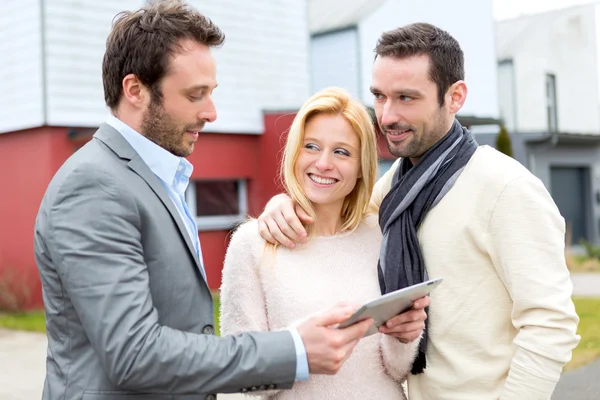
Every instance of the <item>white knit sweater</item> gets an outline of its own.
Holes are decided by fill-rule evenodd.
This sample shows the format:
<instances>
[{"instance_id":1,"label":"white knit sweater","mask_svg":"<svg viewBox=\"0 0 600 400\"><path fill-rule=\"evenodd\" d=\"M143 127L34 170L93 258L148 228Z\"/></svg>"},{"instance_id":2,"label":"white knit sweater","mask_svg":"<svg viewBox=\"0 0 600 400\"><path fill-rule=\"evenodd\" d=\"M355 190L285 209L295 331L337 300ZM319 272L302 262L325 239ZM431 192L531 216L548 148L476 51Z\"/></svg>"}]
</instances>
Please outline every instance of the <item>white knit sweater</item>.
<instances>
[{"instance_id":1,"label":"white knit sweater","mask_svg":"<svg viewBox=\"0 0 600 400\"><path fill-rule=\"evenodd\" d=\"M543 183L516 161L487 146L481 146L476 151L451 189L427 215L417 231L428 273L431 278L443 277L445 281L431 294L426 371L422 374L408 376L409 399L414 400L549 400L560 375L562 367L571 357L571 351L579 341L576 331L578 320L571 297L572 287L564 256L565 223ZM377 182L372 198L375 211L390 188L396 165Z\"/></svg>"},{"instance_id":2,"label":"white knit sweater","mask_svg":"<svg viewBox=\"0 0 600 400\"><path fill-rule=\"evenodd\" d=\"M277 252L274 264L258 266L265 242L259 235L256 221L247 222L234 233L226 255L221 292L221 334L233 334L245 331L279 330L289 328L312 314L327 310L340 300L360 304L380 295L377 276L377 264L381 240L381 234L374 217L369 217L353 233L313 238L308 243L293 250L280 248ZM323 399L334 400L363 399L394 400L405 399L401 383L405 379L414 358L418 341L406 345L394 338L379 333L361 340L350 357L336 376L311 375L308 382L297 382L291 390L263 393L262 398L303 400Z\"/></svg>"}]
</instances>

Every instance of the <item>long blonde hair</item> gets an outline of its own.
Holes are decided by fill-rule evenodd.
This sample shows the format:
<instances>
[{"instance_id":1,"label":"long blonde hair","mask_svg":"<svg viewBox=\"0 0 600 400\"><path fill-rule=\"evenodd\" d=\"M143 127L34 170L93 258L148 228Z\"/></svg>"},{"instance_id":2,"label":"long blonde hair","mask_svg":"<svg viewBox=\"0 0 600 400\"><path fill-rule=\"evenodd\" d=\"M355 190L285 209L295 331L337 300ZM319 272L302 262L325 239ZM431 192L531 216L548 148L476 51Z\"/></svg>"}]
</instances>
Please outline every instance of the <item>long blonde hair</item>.
<instances>
[{"instance_id":1,"label":"long blonde hair","mask_svg":"<svg viewBox=\"0 0 600 400\"><path fill-rule=\"evenodd\" d=\"M359 139L360 149L360 173L355 187L350 194L346 196L342 208L342 224L341 231L352 231L356 229L365 217L376 178L377 160L376 138L372 119L365 107L357 100L353 99L346 90L332 87L324 89L316 93L306 101L295 117L288 134L280 170L280 177L288 195L315 220L316 212L311 202L306 196L295 173L295 165L303 145L306 125L310 119L319 114L334 115L340 115L348 121ZM267 242L261 256L260 266L274 263L276 252L278 245L273 245ZM309 238L313 235L312 225L305 225Z\"/></svg>"},{"instance_id":2,"label":"long blonde hair","mask_svg":"<svg viewBox=\"0 0 600 400\"><path fill-rule=\"evenodd\" d=\"M357 100L353 99L346 90L338 88L326 88L316 93L306 101L297 114L290 128L285 147L281 169L283 183L288 195L314 219L316 215L313 205L304 192L295 173L295 165L303 145L306 125L310 119L319 114L334 115L340 115L349 123L359 139L360 149L360 173L355 187L349 195L345 198L342 209L342 224L341 231L353 231L364 219L370 199L376 178L377 158L376 138L372 119L365 107ZM306 227L310 237L312 233L312 224Z\"/></svg>"}]
</instances>

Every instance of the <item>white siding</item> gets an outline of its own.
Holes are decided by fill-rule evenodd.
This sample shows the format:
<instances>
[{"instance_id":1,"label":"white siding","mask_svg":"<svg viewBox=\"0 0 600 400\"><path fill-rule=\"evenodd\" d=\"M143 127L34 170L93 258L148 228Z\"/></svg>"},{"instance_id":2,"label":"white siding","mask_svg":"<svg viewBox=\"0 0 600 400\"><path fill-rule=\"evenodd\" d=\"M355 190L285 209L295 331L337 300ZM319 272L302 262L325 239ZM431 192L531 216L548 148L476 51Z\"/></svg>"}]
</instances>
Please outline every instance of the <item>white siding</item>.
<instances>
[{"instance_id":1,"label":"white siding","mask_svg":"<svg viewBox=\"0 0 600 400\"><path fill-rule=\"evenodd\" d=\"M1 0L0 5L0 133L23 129L42 125L44 120L42 64L42 51L41 42L42 34L40 0Z\"/></svg>"},{"instance_id":2,"label":"white siding","mask_svg":"<svg viewBox=\"0 0 600 400\"><path fill-rule=\"evenodd\" d=\"M514 67L512 61L506 61L498 64L498 78L499 96L500 116L503 120L505 126L509 132L514 132L517 126L517 116L516 112L517 108L517 99L515 89L516 86L514 72Z\"/></svg>"},{"instance_id":3,"label":"white siding","mask_svg":"<svg viewBox=\"0 0 600 400\"><path fill-rule=\"evenodd\" d=\"M117 13L123 10L136 8L145 3L143 0L44 0L46 61L47 103L47 124L57 126L97 126L104 121L108 112L104 102L101 69L106 39L111 27L112 20Z\"/></svg>"},{"instance_id":4,"label":"white siding","mask_svg":"<svg viewBox=\"0 0 600 400\"><path fill-rule=\"evenodd\" d=\"M465 55L465 66L466 80L469 91L467 100L459 114L483 117L499 117L494 36L494 23L492 17L492 0L424 0L408 2L401 0L389 0L359 24L361 46L361 55L363 83L363 97L368 105L372 105L372 95L368 92L372 76L373 50L381 33L413 22L428 22L446 30L458 40Z\"/></svg>"},{"instance_id":5,"label":"white siding","mask_svg":"<svg viewBox=\"0 0 600 400\"><path fill-rule=\"evenodd\" d=\"M359 66L358 40L356 28L344 30L316 36L311 39L311 54L312 88L312 93L329 86L335 86L343 88L347 90L356 98L360 98L361 93L361 86Z\"/></svg>"},{"instance_id":6,"label":"white siding","mask_svg":"<svg viewBox=\"0 0 600 400\"><path fill-rule=\"evenodd\" d=\"M206 127L207 131L243 133L263 133L262 110L267 109L297 109L309 94L309 42L306 1L290 0L256 0L251 2L240 0L191 0L190 3L212 19L227 34L224 48L215 50L219 86L214 95L218 113L218 121ZM96 126L104 120L107 113L104 101L101 79L101 63L112 19L120 10L136 8L146 2L142 0L46 0L47 30L46 37L48 108L48 123L54 125L79 126Z\"/></svg>"},{"instance_id":7,"label":"white siding","mask_svg":"<svg viewBox=\"0 0 600 400\"><path fill-rule=\"evenodd\" d=\"M598 49L595 6L586 6L540 14L534 16L499 22L497 31L499 47L499 57L513 59L517 94L517 130L523 132L544 132L548 130L546 87L546 74L554 74L556 78L558 121L558 130L562 132L600 134L600 118ZM503 84L500 89L505 89Z\"/></svg>"},{"instance_id":8,"label":"white siding","mask_svg":"<svg viewBox=\"0 0 600 400\"><path fill-rule=\"evenodd\" d=\"M305 0L255 0L251 1L237 0L191 0L192 4L209 17L225 32L226 40L223 47L215 50L219 85L214 94L218 115L216 123L207 125L206 131L242 133L260 133L264 131L262 110L276 110L298 109L307 98L310 90L309 73L309 39L307 15L307 5Z\"/></svg>"}]
</instances>

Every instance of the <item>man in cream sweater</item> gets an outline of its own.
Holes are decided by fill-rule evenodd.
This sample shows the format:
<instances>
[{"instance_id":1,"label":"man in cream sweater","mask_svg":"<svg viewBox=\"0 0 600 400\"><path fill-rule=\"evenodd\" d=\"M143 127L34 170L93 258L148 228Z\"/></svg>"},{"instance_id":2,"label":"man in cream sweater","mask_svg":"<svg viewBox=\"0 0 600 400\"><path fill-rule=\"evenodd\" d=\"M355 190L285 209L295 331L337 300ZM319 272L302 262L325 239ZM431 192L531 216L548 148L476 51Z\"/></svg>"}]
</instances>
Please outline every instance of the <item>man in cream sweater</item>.
<instances>
[{"instance_id":1,"label":"man in cream sweater","mask_svg":"<svg viewBox=\"0 0 600 400\"><path fill-rule=\"evenodd\" d=\"M470 133L454 119L467 97L462 50L456 40L446 32L432 25L419 23L383 33L377 45L371 89L379 128L387 139L390 152L400 158L376 185L371 202L372 211L377 211L384 238L378 269L381 289L386 292L429 278L444 277L444 282L432 294L428 315L427 340L422 341L422 355L418 356L408 381L409 399L414 400L549 400L564 366L579 341L576 331L578 320L571 298L572 287L564 256L565 224L554 202L542 182L516 161L487 146L478 147ZM263 238L289 246L293 242L304 240L305 233L288 198L281 194L268 207L260 219L259 227ZM384 333L395 335L414 328L402 314ZM310 224L302 212L298 210L299 217Z\"/></svg>"}]
</instances>

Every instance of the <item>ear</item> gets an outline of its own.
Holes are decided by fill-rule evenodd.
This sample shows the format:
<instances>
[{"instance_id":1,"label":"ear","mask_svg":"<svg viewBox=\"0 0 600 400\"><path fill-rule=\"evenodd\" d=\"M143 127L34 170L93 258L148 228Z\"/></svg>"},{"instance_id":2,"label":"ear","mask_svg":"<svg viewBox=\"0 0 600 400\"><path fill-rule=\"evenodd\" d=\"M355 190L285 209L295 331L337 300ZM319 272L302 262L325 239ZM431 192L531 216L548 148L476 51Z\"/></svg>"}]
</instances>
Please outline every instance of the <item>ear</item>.
<instances>
[{"instance_id":1,"label":"ear","mask_svg":"<svg viewBox=\"0 0 600 400\"><path fill-rule=\"evenodd\" d=\"M446 100L449 107L449 111L451 114L455 114L461 109L464 104L466 100L468 91L466 83L464 81L460 80L451 85L447 92L446 96Z\"/></svg>"},{"instance_id":2,"label":"ear","mask_svg":"<svg viewBox=\"0 0 600 400\"><path fill-rule=\"evenodd\" d=\"M123 78L122 85L123 91L123 95L126 101L130 103L133 107L143 109L141 108L146 108L150 101L150 95L149 91L146 86L142 84L136 75L132 74L128 74Z\"/></svg>"}]
</instances>

